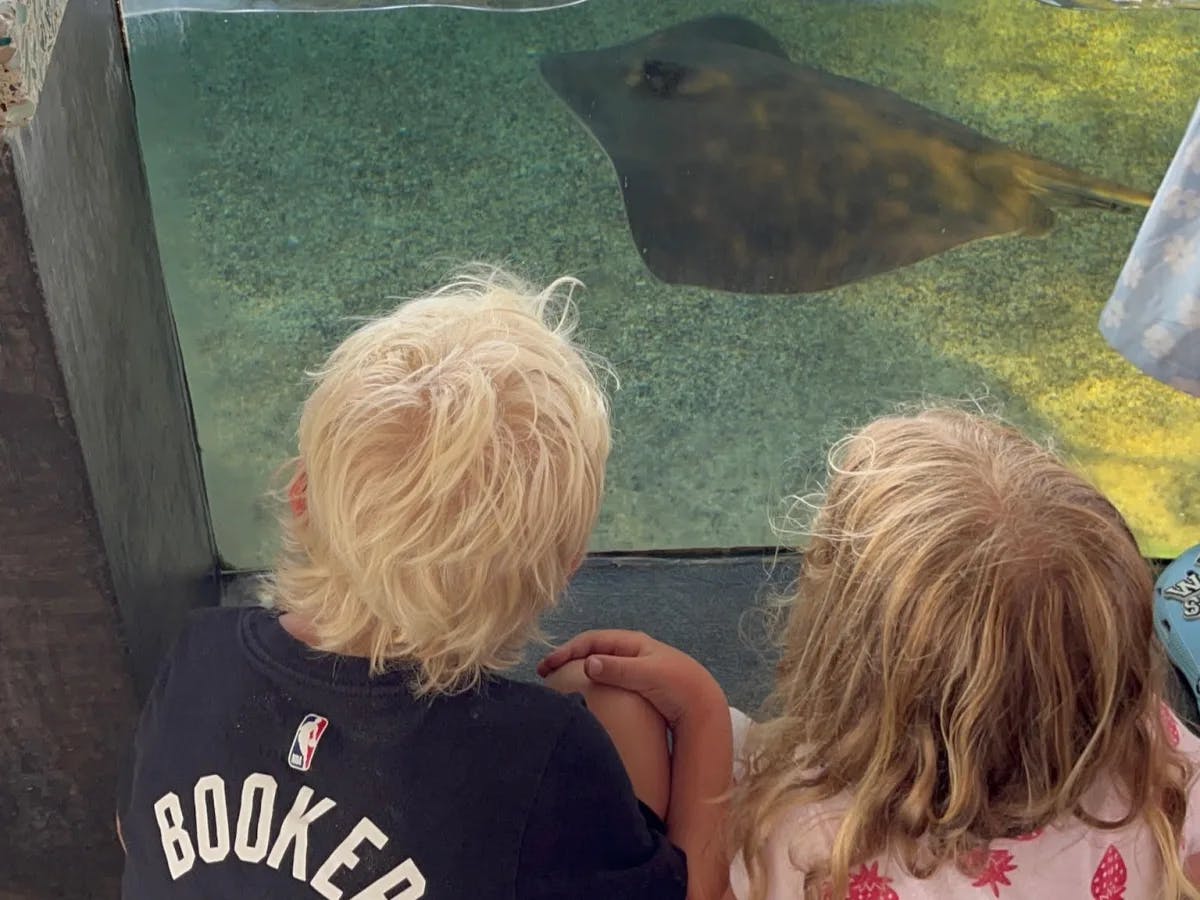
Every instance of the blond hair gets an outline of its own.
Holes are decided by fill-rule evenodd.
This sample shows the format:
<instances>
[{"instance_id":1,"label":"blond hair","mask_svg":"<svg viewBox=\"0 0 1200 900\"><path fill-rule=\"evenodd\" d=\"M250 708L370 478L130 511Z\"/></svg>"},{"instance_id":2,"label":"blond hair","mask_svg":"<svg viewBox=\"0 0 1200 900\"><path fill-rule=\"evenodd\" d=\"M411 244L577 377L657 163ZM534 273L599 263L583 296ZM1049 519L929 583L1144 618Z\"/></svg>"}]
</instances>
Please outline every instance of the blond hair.
<instances>
[{"instance_id":1,"label":"blond hair","mask_svg":"<svg viewBox=\"0 0 1200 900\"><path fill-rule=\"evenodd\" d=\"M539 291L502 270L474 267L443 287L364 324L336 348L320 370L301 414L296 472L306 485L303 513L283 518L283 551L268 584L273 604L308 619L319 650L367 656L374 674L399 663L415 664L417 693L461 691L475 686L485 674L516 664L523 644L540 636L538 618L555 603L587 546L600 501L610 440L607 398L596 376L608 367L572 341L576 323L571 291L579 282L562 277Z\"/></svg>"},{"instance_id":2,"label":"blond hair","mask_svg":"<svg viewBox=\"0 0 1200 900\"><path fill-rule=\"evenodd\" d=\"M1166 666L1152 629L1152 575L1121 515L1100 493L1049 452L1000 422L947 407L878 419L834 447L826 496L817 513L787 619L772 706L776 715L755 731L747 775L734 792L730 825L734 847L745 856L756 900L766 895L763 849L776 817L788 807L844 797L848 805L828 855L807 877L806 897L845 896L851 867L888 853L915 877L926 877L947 862L969 872L982 863L989 840L1016 837L1071 815L1099 829L1120 828L1139 818L1151 828L1163 862L1165 897L1199 896L1183 875L1178 850L1190 773L1184 757L1167 743L1160 716ZM1129 798L1128 815L1116 822L1100 821L1081 805L1087 788L1105 776L1116 778Z\"/></svg>"}]
</instances>

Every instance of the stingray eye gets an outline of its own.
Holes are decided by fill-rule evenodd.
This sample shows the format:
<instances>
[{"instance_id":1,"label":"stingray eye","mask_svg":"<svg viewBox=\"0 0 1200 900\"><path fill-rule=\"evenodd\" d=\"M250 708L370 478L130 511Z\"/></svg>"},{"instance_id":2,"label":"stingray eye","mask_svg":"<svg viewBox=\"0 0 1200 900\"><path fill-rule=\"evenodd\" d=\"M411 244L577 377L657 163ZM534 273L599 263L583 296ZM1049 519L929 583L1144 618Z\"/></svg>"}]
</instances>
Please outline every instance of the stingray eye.
<instances>
[{"instance_id":1,"label":"stingray eye","mask_svg":"<svg viewBox=\"0 0 1200 900\"><path fill-rule=\"evenodd\" d=\"M652 93L663 96L669 95L675 91L684 77L685 69L678 64L657 60L646 60L643 64L642 70L643 82Z\"/></svg>"}]
</instances>

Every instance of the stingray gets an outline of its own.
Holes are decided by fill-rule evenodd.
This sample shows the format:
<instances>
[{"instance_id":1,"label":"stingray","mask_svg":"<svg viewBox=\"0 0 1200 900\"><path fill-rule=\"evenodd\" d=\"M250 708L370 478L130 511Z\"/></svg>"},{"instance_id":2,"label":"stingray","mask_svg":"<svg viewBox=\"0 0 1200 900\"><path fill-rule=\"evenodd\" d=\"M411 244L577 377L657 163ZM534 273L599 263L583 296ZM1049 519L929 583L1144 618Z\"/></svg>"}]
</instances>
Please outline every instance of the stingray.
<instances>
[{"instance_id":1,"label":"stingray","mask_svg":"<svg viewBox=\"0 0 1200 900\"><path fill-rule=\"evenodd\" d=\"M1090 206L1116 210L1148 207L1151 195L1019 152L885 89L792 62L781 44L760 26L736 15L717 15L686 22L614 47L542 56L540 74L604 149L618 178L630 231L646 267L661 281L742 293L811 293L843 285L903 267L975 240L1010 235L1043 235L1053 226L1055 206Z\"/></svg>"}]
</instances>

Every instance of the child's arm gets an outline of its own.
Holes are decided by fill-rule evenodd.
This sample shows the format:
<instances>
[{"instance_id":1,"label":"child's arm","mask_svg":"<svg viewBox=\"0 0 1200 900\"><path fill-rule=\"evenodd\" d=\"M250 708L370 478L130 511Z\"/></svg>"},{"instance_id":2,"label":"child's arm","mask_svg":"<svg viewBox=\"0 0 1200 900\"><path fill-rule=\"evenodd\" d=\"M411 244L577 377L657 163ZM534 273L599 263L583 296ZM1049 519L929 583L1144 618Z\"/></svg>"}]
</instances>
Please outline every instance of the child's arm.
<instances>
[{"instance_id":1,"label":"child's arm","mask_svg":"<svg viewBox=\"0 0 1200 900\"><path fill-rule=\"evenodd\" d=\"M674 742L669 809L666 819L668 838L687 853L689 877L688 900L719 900L728 888L729 862L722 839L726 809L725 795L729 789L732 773L732 731L728 706L723 692L717 686L715 693L707 696L708 690L699 690L680 719L673 727Z\"/></svg>"},{"instance_id":2,"label":"child's arm","mask_svg":"<svg viewBox=\"0 0 1200 900\"><path fill-rule=\"evenodd\" d=\"M726 794L732 779L732 728L726 698L718 683L703 666L683 652L636 632L620 631L599 631L583 633L544 659L537 669L543 678L572 659L586 658L585 671L593 681L634 691L650 701L669 724L674 739L669 806L666 819L669 839L686 853L688 862L688 900L722 900L728 888L729 860L722 841Z\"/></svg>"},{"instance_id":3,"label":"child's arm","mask_svg":"<svg viewBox=\"0 0 1200 900\"><path fill-rule=\"evenodd\" d=\"M669 805L671 773L671 762L667 723L655 707L638 693L591 681L584 671L584 659L569 661L546 675L544 681L547 687L564 694L578 694L583 697L588 710L601 724L617 750L638 799L665 824Z\"/></svg>"}]
</instances>

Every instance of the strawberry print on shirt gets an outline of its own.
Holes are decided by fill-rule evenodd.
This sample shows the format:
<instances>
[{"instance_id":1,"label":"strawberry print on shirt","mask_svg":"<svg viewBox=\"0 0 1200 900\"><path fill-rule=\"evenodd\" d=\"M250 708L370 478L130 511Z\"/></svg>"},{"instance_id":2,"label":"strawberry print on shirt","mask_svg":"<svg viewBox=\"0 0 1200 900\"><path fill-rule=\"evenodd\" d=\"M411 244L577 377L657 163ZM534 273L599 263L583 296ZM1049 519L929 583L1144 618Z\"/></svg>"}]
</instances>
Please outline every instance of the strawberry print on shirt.
<instances>
[{"instance_id":1,"label":"strawberry print on shirt","mask_svg":"<svg viewBox=\"0 0 1200 900\"><path fill-rule=\"evenodd\" d=\"M987 861L979 878L971 884L975 887L989 887L995 897L1000 897L1000 886L1012 886L1006 874L1015 870L1019 867L1013 862L1013 856L1011 852L1006 850L993 850L988 853Z\"/></svg>"},{"instance_id":2,"label":"strawberry print on shirt","mask_svg":"<svg viewBox=\"0 0 1200 900\"><path fill-rule=\"evenodd\" d=\"M1164 703L1160 705L1160 719L1167 736L1170 746L1175 747L1179 745L1181 737L1179 729L1173 714L1167 705Z\"/></svg>"},{"instance_id":3,"label":"strawberry print on shirt","mask_svg":"<svg viewBox=\"0 0 1200 900\"><path fill-rule=\"evenodd\" d=\"M864 865L850 878L849 885L848 900L900 900L899 895L890 886L891 879L880 875L878 871L878 865L877 861L869 866Z\"/></svg>"},{"instance_id":4,"label":"strawberry print on shirt","mask_svg":"<svg viewBox=\"0 0 1200 900\"><path fill-rule=\"evenodd\" d=\"M1127 881L1127 870L1124 860L1115 845L1110 844L1107 849L1091 881L1091 894L1094 900L1124 900L1124 892Z\"/></svg>"}]
</instances>

